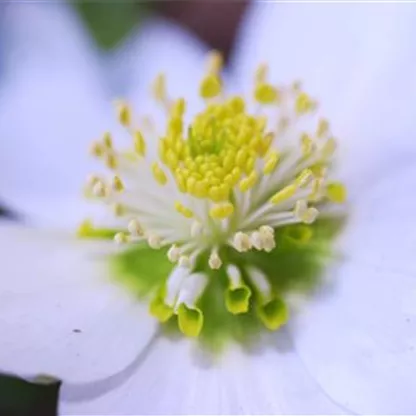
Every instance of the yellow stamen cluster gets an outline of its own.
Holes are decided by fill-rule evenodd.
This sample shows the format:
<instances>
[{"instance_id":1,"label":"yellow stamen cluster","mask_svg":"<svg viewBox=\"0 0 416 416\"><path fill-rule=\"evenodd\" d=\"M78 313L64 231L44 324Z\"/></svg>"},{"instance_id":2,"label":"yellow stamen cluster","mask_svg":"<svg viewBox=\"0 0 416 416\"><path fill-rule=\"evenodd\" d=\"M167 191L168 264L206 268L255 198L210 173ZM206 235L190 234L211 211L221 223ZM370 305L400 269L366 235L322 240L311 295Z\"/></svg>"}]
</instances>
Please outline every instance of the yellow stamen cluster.
<instances>
[{"instance_id":1,"label":"yellow stamen cluster","mask_svg":"<svg viewBox=\"0 0 416 416\"><path fill-rule=\"evenodd\" d=\"M223 246L228 245L240 253L255 251L271 252L276 246L275 232L278 227L290 224L312 224L318 217L327 203L345 203L347 191L341 183L328 180L332 156L336 148L327 119L315 120L312 132L299 131L297 125L314 114L318 104L296 83L287 87L277 87L267 80L267 66L260 66L256 73L251 101L241 96L227 96L221 77L222 58L215 52L210 58L207 72L199 87L199 94L205 105L204 110L194 116L190 124L185 124L186 102L183 98L174 100L169 97L164 75L158 76L153 86L153 95L166 112L166 127L161 137L157 137L157 158L147 147L150 143L145 136L146 126L136 127L130 107L123 101L116 103L119 123L126 128L132 139L132 148L124 152L116 151L109 132L91 146L91 153L114 172L109 180L95 175L88 179L86 194L109 203L116 217L127 220L126 230L115 234L115 241L120 244L146 241L152 249L167 248L167 258L179 268L193 269L197 256L207 252L207 265L211 272L226 266L232 275L230 286L225 295L227 309L233 313L245 313L249 308L249 299L256 285L262 294L263 301L258 312L268 328L277 328L286 318L286 312L279 298L274 297L264 275L259 271L253 272L256 284L252 286L244 281L236 267L229 268L221 253ZM166 304L160 292L151 306L154 315L165 321L175 312L179 317L179 326L185 333L198 334L203 322L202 311L192 304L199 298L189 294L202 294L206 283L202 276L193 274L190 282L176 301L177 306ZM265 105L276 112L275 118L261 115ZM83 225L80 234L85 235L93 232L92 224ZM145 207L148 200L155 204ZM251 103L257 110L251 112Z\"/></svg>"}]
</instances>

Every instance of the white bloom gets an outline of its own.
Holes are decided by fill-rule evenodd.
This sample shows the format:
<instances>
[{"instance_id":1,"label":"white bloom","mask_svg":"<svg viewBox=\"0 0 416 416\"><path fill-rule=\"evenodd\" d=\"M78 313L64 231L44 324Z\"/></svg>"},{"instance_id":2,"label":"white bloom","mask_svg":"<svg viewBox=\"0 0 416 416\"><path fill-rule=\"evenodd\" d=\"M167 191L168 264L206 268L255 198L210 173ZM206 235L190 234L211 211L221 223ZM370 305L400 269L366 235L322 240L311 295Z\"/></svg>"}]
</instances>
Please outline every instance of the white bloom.
<instances>
[{"instance_id":1,"label":"white bloom","mask_svg":"<svg viewBox=\"0 0 416 416\"><path fill-rule=\"evenodd\" d=\"M324 108L339 135L342 149L340 164L345 167L345 180L352 194L353 212L338 247L343 257L326 273L331 284L312 302L299 308L299 314L282 330L261 340L260 349L247 351L235 344L211 363L191 341L166 337L153 338L157 333L156 324L140 311L142 307L129 293L109 279L100 258L101 246L73 242L63 235L47 236L20 228L2 226L1 240L3 273L2 278L1 331L6 343L0 350L1 369L24 374L48 372L63 378L61 410L64 414L165 413L274 413L412 413L416 403L414 398L416 359L415 292L412 274L416 272L412 259L415 244L413 214L416 202L411 191L416 172L412 164L416 155L413 134L411 103L415 97L410 36L416 8L408 6L294 5L254 5L241 36L235 76L248 78L249 61L270 60L271 77L288 81L295 76L305 79L315 96L322 96ZM236 229L230 243L242 253L268 244L268 229L259 229L251 241L247 241L245 230ZM185 305L204 288L206 280L197 273L181 295ZM203 221L184 230L194 239L204 235ZM240 270L227 265L231 286L240 286ZM170 258L188 266L175 240L170 252ZM142 231L140 222L125 224L125 229L139 239ZM260 273L252 272L251 279L267 293L267 282ZM175 293L182 277L179 273L170 280L169 293ZM214 269L221 266L219 255L214 251L208 260ZM156 232L149 243L156 248L166 236ZM296 205L298 214L304 212L305 206L301 203ZM386 87L394 99L385 98ZM153 47L160 47L155 33ZM171 94L179 96L185 93L179 89ZM157 70L174 67L165 64ZM184 55L195 52L185 48ZM200 58L193 64L199 68Z\"/></svg>"}]
</instances>

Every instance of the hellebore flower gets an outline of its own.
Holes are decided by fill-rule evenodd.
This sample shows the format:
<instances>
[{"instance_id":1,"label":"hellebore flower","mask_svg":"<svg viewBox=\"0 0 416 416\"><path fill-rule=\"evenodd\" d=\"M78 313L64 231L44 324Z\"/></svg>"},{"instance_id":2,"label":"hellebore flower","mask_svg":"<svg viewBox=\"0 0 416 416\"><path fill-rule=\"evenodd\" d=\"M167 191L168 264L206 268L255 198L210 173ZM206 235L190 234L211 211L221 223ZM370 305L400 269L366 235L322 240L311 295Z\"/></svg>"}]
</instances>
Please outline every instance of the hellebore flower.
<instances>
[{"instance_id":1,"label":"hellebore flower","mask_svg":"<svg viewBox=\"0 0 416 416\"><path fill-rule=\"evenodd\" d=\"M3 252L3 291L1 331L5 342L0 350L0 368L21 374L50 373L64 378L60 406L62 414L166 413L177 414L260 413L287 414L406 413L414 412L416 316L413 255L416 201L411 191L416 176L413 114L410 110L415 95L410 40L415 8L338 5L254 5L241 31L239 55L235 59L235 80L248 79L249 59L270 58L270 74L261 66L245 99L219 77L220 57L213 54L199 89L206 106L185 105L189 93L174 95L159 76L153 90L168 122L135 119L136 113L126 102L118 102L118 117L130 135L105 134L90 150L113 171L110 177L100 172L89 177L85 195L111 205L115 219L106 229L106 217L82 223L78 233L85 238L113 236L122 246L115 256L108 255L106 242L75 241L65 233L3 225L0 235ZM301 74L314 93L309 96L301 85L284 78ZM319 118L314 96L324 95L323 110L331 120ZM348 210L347 223L340 223L336 202ZM334 177L337 167L350 195L345 205L345 187ZM305 302L302 289L322 288ZM334 133L340 146L336 161L331 157L335 149ZM140 298L150 296L150 315ZM280 76L286 84L279 88L273 79ZM281 27L274 29L281 12L284 17ZM167 323L176 321L183 336Z\"/></svg>"}]
</instances>

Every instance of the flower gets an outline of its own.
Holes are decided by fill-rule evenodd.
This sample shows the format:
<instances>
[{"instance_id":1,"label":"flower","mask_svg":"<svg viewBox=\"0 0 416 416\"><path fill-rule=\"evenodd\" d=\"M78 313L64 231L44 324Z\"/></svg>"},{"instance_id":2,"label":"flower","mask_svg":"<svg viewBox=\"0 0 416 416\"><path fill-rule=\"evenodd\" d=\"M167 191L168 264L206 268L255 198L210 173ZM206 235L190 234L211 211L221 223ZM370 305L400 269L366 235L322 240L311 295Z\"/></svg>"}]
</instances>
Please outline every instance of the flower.
<instances>
[{"instance_id":1,"label":"flower","mask_svg":"<svg viewBox=\"0 0 416 416\"><path fill-rule=\"evenodd\" d=\"M260 65L256 72L253 98L234 95L228 96L221 77L222 59L216 51L209 55L207 72L200 83L199 94L207 105L186 126L186 100L182 97L174 99L169 96L164 75L157 76L153 88L155 97L167 114L166 130L162 133L159 128L134 121L131 108L124 101L117 104L119 122L131 133L131 145L124 149L117 149L111 133L106 132L101 140L92 144L91 153L110 170L111 176L90 175L85 190L86 196L104 202L114 212L121 230L113 238L119 244L133 243L140 248L133 255L147 257L140 242L155 250L166 248L166 258L176 265L167 276L142 275L135 272L138 287L147 285L146 291L154 290L150 311L162 324L177 314L179 329L186 335L193 337L199 336L206 320L217 314L216 322L209 325L216 333L224 320L219 318L216 299L224 292L225 308L233 315L246 314L254 306L258 318L270 330L276 330L287 321L288 311L279 291L283 289L278 277L284 275L296 276L281 258L291 256L299 268L305 247L318 242L312 237L316 227L311 226L319 216L327 217L332 214L330 204L346 202L346 190L342 183L332 181L330 169L336 142L331 133L328 121L322 118L314 121L317 103L303 91L299 83L278 88L268 82L266 65ZM106 235L106 230L96 229L88 219L80 227L79 234L83 237ZM277 233L296 241L296 246L275 256L276 241L285 243ZM246 321L236 321L234 325L248 325ZM155 146L159 149L157 155L149 148ZM164 261L150 256L148 261ZM304 265L301 273L308 274ZM257 106L255 112L248 107ZM307 132L308 123L313 130Z\"/></svg>"},{"instance_id":2,"label":"flower","mask_svg":"<svg viewBox=\"0 0 416 416\"><path fill-rule=\"evenodd\" d=\"M411 413L414 408L415 330L415 296L413 280L414 267L412 256L414 245L413 215L415 202L411 191L414 175L413 113L409 111L414 95L411 75L413 68L410 37L415 9L409 5L270 5L253 5L240 40L245 54L240 54L238 67L244 75L248 58L257 60L258 54L271 57L270 76L304 73L306 85L322 90L322 103L342 142L342 163L353 209L348 223L337 244L342 256L324 275L336 280L311 301L280 331L261 339L260 348L248 351L234 344L213 363L195 355L194 343L183 337L152 338L156 329L152 320L147 320L135 298L112 281L104 279L101 246L75 242L63 234L41 238L37 232L14 227L2 229L3 267L11 278L1 282L8 295L2 303L1 328L6 344L0 351L1 368L20 373L49 372L63 377L61 412L67 413L265 413L401 413ZM289 54L290 49L305 51L306 58ZM358 79L349 78L355 58ZM310 68L307 64L311 57L321 64ZM276 51L280 51L278 65L273 60ZM298 35L300 26L309 36ZM44 277L33 281L27 275ZM387 85L390 100L385 97Z\"/></svg>"}]
</instances>

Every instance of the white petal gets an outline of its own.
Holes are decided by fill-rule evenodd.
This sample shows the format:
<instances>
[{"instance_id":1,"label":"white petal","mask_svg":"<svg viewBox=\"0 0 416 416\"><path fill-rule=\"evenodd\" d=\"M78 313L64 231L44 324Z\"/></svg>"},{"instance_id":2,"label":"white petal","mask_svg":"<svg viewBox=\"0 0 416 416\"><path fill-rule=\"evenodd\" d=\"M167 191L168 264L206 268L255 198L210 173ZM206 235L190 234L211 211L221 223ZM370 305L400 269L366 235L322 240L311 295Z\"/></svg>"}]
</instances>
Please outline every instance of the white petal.
<instances>
[{"instance_id":1,"label":"white petal","mask_svg":"<svg viewBox=\"0 0 416 416\"><path fill-rule=\"evenodd\" d=\"M42 373L60 377L69 382L92 382L121 371L130 364L146 345L156 329L154 321L148 318L147 308L141 304L126 290L110 279L104 253L108 253L106 246L96 243L76 242L63 234L53 234L2 223L0 230L1 261L0 328L2 343L0 351L0 370L30 377Z\"/></svg>"},{"instance_id":2,"label":"white petal","mask_svg":"<svg viewBox=\"0 0 416 416\"><path fill-rule=\"evenodd\" d=\"M139 367L136 374L123 386L94 401L76 403L70 399L72 386L63 386L62 391L61 411L67 414L341 414L344 410L325 396L320 387L308 373L296 355L288 335L284 331L267 338L260 349L244 350L239 347L233 347L221 357L206 356L194 342L183 338L161 338L153 349L147 355Z\"/></svg>"},{"instance_id":3,"label":"white petal","mask_svg":"<svg viewBox=\"0 0 416 416\"><path fill-rule=\"evenodd\" d=\"M27 3L9 4L4 8L2 33L5 41L4 65L0 95L0 186L2 199L16 210L39 222L47 220L55 223L63 218L57 205L65 198L79 203L82 186L86 176L96 166L88 155L90 141L100 136L106 130L116 129L110 103L103 86L103 80L95 51L74 11L66 3L41 3L31 4Z\"/></svg>"},{"instance_id":4,"label":"white petal","mask_svg":"<svg viewBox=\"0 0 416 416\"><path fill-rule=\"evenodd\" d=\"M156 18L152 18L141 26L137 32L128 40L116 58L124 63L129 87L129 97L139 112L150 114L160 113L160 108L154 105L151 99L151 85L158 74L162 73L166 75L167 90L170 96L174 99L181 97L189 99L188 106L193 113L202 106L202 101L198 99L198 85L204 73L206 54L208 50L206 46L189 33L170 21Z\"/></svg>"},{"instance_id":5,"label":"white petal","mask_svg":"<svg viewBox=\"0 0 416 416\"><path fill-rule=\"evenodd\" d=\"M331 286L310 305L305 305L304 312L294 330L294 336L296 347L306 366L331 398L361 414L413 414L416 408L416 399L414 394L416 387L416 265L414 260L416 244L416 224L414 215L416 208L416 199L413 191L416 174L414 163L395 170L389 177L384 178L357 201L350 222L341 243L341 250L346 259L328 272Z\"/></svg>"},{"instance_id":6,"label":"white petal","mask_svg":"<svg viewBox=\"0 0 416 416\"><path fill-rule=\"evenodd\" d=\"M270 62L271 79L275 82L290 82L297 79L304 80L305 89L320 101L323 114L329 117L335 134L341 141L341 161L354 185L368 184L373 170L388 166L392 160L399 160L411 152L416 153L416 143L413 139L413 126L414 122L413 105L416 99L415 58L416 48L411 40L415 34L416 5L406 4L283 4L258 2L252 4L241 30L234 67L240 82L246 84L251 80L254 69L261 61Z\"/></svg>"}]
</instances>

